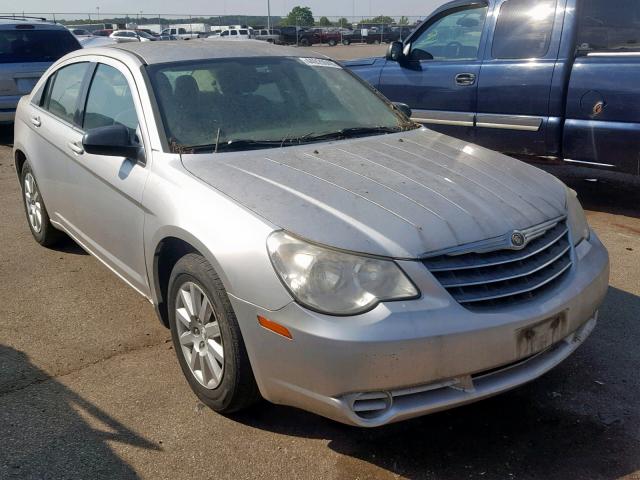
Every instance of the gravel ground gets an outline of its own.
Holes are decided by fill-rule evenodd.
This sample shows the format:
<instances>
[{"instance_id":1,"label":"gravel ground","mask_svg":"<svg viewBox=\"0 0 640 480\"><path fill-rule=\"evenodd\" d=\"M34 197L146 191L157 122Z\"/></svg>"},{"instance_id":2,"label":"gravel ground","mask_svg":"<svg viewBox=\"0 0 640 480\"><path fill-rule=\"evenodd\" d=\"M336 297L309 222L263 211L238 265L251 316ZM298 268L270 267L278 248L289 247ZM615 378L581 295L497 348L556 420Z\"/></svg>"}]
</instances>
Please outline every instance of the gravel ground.
<instances>
[{"instance_id":1,"label":"gravel ground","mask_svg":"<svg viewBox=\"0 0 640 480\"><path fill-rule=\"evenodd\" d=\"M196 478L451 479L640 479L640 191L640 183L588 182L562 172L562 178L578 191L591 223L611 253L611 288L601 311L598 329L578 352L548 375L520 389L473 405L374 430L347 427L298 410L263 403L242 415L224 418L201 405L183 380L166 331L158 322L150 305L70 241L57 251L40 248L31 238L23 212L11 155L11 129L0 129L0 253L0 478ZM384 52L385 46L319 47L338 59Z\"/></svg>"}]
</instances>

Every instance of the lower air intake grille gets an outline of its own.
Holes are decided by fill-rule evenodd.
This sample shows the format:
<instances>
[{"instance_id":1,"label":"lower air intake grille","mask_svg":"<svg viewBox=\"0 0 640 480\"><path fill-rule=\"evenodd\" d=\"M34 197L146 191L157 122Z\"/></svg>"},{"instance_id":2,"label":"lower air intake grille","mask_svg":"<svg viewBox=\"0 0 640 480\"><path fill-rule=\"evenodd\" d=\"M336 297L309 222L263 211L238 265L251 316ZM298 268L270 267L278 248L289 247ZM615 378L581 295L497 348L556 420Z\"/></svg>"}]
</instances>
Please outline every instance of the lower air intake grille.
<instances>
[{"instance_id":1,"label":"lower air intake grille","mask_svg":"<svg viewBox=\"0 0 640 480\"><path fill-rule=\"evenodd\" d=\"M496 307L532 299L555 286L572 265L571 249L566 222L562 220L555 223L551 223L545 231L534 230L536 235L524 248L517 250L506 248L480 253L445 254L423 259L424 264L456 301L470 309L482 309Z\"/></svg>"}]
</instances>

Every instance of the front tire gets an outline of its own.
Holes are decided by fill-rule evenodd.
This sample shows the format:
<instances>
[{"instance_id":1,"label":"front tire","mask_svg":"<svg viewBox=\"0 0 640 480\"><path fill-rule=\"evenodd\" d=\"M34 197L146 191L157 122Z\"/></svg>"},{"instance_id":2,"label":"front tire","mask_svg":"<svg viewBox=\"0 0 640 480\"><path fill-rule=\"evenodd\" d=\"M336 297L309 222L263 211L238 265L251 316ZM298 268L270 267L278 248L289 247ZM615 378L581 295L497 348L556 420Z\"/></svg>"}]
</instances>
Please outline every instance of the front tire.
<instances>
[{"instance_id":1,"label":"front tire","mask_svg":"<svg viewBox=\"0 0 640 480\"><path fill-rule=\"evenodd\" d=\"M342 42L342 44L346 46L350 45L351 41L348 39L343 39Z\"/></svg>"},{"instance_id":2,"label":"front tire","mask_svg":"<svg viewBox=\"0 0 640 480\"><path fill-rule=\"evenodd\" d=\"M53 246L61 240L64 235L51 224L49 215L41 195L35 176L29 163L25 162L22 168L20 177L21 181L23 202L29 227L33 237L41 245L47 247Z\"/></svg>"},{"instance_id":3,"label":"front tire","mask_svg":"<svg viewBox=\"0 0 640 480\"><path fill-rule=\"evenodd\" d=\"M200 254L191 253L181 258L174 267L169 281L168 298L169 320L174 347L182 370L191 388L200 400L215 411L224 414L232 413L248 407L256 402L260 397L237 320L221 280L213 268Z\"/></svg>"}]
</instances>

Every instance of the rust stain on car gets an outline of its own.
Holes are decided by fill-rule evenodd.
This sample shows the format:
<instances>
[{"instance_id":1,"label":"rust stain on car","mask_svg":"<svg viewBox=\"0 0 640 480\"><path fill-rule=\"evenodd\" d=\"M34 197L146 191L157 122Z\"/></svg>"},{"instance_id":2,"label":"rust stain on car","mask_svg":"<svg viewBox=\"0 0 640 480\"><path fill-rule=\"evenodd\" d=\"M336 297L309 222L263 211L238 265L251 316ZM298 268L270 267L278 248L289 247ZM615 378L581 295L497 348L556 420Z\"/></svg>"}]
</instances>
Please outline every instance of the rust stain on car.
<instances>
[{"instance_id":1,"label":"rust stain on car","mask_svg":"<svg viewBox=\"0 0 640 480\"><path fill-rule=\"evenodd\" d=\"M566 313L561 311L561 313L539 322L520 329L516 331L516 336L517 356L521 358L537 353L547 348L561 340L569 334L568 329Z\"/></svg>"}]
</instances>

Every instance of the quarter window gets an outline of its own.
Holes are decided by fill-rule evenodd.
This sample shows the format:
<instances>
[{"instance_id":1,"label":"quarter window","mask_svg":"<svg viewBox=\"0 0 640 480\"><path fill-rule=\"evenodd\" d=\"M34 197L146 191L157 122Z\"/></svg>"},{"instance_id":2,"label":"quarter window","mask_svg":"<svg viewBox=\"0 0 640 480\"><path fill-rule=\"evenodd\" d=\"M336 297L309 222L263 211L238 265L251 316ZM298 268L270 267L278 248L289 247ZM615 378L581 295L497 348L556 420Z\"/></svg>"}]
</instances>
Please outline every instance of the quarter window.
<instances>
[{"instance_id":1,"label":"quarter window","mask_svg":"<svg viewBox=\"0 0 640 480\"><path fill-rule=\"evenodd\" d=\"M487 6L474 6L466 8L457 9L441 17L425 29L412 44L411 53L411 58L417 60L429 59L440 60L468 60L477 59L479 47L487 12Z\"/></svg>"},{"instance_id":2,"label":"quarter window","mask_svg":"<svg viewBox=\"0 0 640 480\"><path fill-rule=\"evenodd\" d=\"M579 49L585 51L640 51L640 2L636 0L618 0L614 2L607 0L583 0L579 6L578 15L578 39L577 44Z\"/></svg>"},{"instance_id":3,"label":"quarter window","mask_svg":"<svg viewBox=\"0 0 640 480\"><path fill-rule=\"evenodd\" d=\"M51 77L50 77L46 95L43 101L43 107L52 114L69 123L73 124L77 124L79 118L79 100L82 88L82 84L89 65L86 61L69 65L60 69Z\"/></svg>"},{"instance_id":4,"label":"quarter window","mask_svg":"<svg viewBox=\"0 0 640 480\"><path fill-rule=\"evenodd\" d=\"M84 130L113 125L125 125L133 134L138 126L138 121L130 87L124 75L118 69L101 63L97 68L89 90L85 109Z\"/></svg>"},{"instance_id":5,"label":"quarter window","mask_svg":"<svg viewBox=\"0 0 640 480\"><path fill-rule=\"evenodd\" d=\"M492 52L493 59L515 59L538 58L544 57L548 51L552 34L557 0L509 0L502 4L495 31Z\"/></svg>"}]
</instances>

